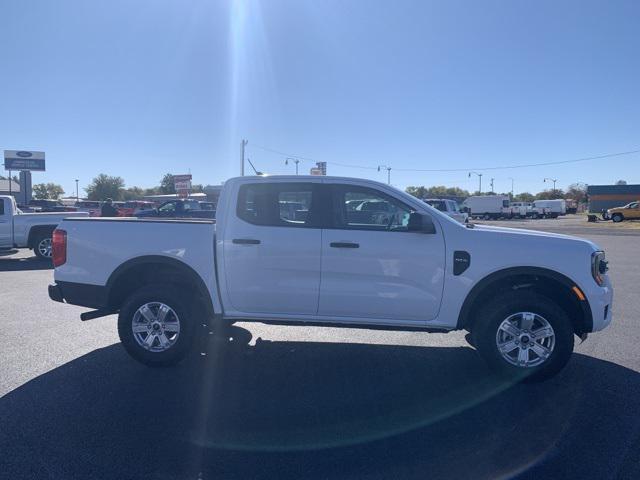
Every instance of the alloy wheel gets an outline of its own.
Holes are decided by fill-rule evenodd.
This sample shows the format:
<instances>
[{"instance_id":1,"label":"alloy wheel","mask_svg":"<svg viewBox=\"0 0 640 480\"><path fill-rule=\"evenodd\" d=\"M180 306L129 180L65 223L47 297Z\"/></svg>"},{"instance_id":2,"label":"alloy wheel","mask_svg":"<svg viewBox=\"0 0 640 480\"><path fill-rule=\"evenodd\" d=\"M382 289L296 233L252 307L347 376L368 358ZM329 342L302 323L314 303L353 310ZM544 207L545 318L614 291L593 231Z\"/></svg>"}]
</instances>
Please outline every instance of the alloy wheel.
<instances>
[{"instance_id":1,"label":"alloy wheel","mask_svg":"<svg viewBox=\"0 0 640 480\"><path fill-rule=\"evenodd\" d=\"M503 359L509 363L518 367L529 368L539 366L549 358L553 351L555 344L555 333L553 328L545 318L533 312L518 312L507 317L500 325L496 334L496 346Z\"/></svg>"}]
</instances>

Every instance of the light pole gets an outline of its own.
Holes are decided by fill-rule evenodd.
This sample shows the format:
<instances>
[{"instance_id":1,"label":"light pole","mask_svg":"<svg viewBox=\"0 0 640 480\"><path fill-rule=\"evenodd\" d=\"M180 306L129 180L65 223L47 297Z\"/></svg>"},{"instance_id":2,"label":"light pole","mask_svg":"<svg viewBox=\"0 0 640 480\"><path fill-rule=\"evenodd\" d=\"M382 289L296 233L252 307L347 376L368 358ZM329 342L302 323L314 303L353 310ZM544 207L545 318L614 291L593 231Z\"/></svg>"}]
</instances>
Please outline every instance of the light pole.
<instances>
[{"instance_id":1,"label":"light pole","mask_svg":"<svg viewBox=\"0 0 640 480\"><path fill-rule=\"evenodd\" d=\"M495 193L494 188L494 178L491 178L490 184L491 186L491 193Z\"/></svg>"},{"instance_id":2,"label":"light pole","mask_svg":"<svg viewBox=\"0 0 640 480\"><path fill-rule=\"evenodd\" d=\"M508 177L511 181L511 197L513 200L514 194L514 179L512 177Z\"/></svg>"},{"instance_id":3,"label":"light pole","mask_svg":"<svg viewBox=\"0 0 640 480\"><path fill-rule=\"evenodd\" d=\"M482 177L483 175L484 174L473 171L468 173L468 178L470 178L472 173L478 176L479 178L479 194L483 193L482 192Z\"/></svg>"},{"instance_id":4,"label":"light pole","mask_svg":"<svg viewBox=\"0 0 640 480\"><path fill-rule=\"evenodd\" d=\"M78 203L79 199L79 194L78 185L79 179L75 179L76 187L76 200Z\"/></svg>"},{"instance_id":5,"label":"light pole","mask_svg":"<svg viewBox=\"0 0 640 480\"><path fill-rule=\"evenodd\" d=\"M294 163L295 161L296 171L296 175L298 175L298 165L300 161L299 159L289 157L285 159L285 165L287 165L289 164L289 160L292 160Z\"/></svg>"},{"instance_id":6,"label":"light pole","mask_svg":"<svg viewBox=\"0 0 640 480\"><path fill-rule=\"evenodd\" d=\"M248 140L243 139L241 142L241 176L244 176L245 164L245 148L248 143Z\"/></svg>"},{"instance_id":7,"label":"light pole","mask_svg":"<svg viewBox=\"0 0 640 480\"><path fill-rule=\"evenodd\" d=\"M554 182L553 183L553 190L552 192L555 197L556 187L556 185L557 179L556 179L545 177L543 181L545 184L547 180Z\"/></svg>"},{"instance_id":8,"label":"light pole","mask_svg":"<svg viewBox=\"0 0 640 480\"><path fill-rule=\"evenodd\" d=\"M387 171L388 179L388 183L390 186L390 173L392 168L390 166L384 165L378 165L377 169L379 173L381 170L382 169L386 169Z\"/></svg>"}]
</instances>

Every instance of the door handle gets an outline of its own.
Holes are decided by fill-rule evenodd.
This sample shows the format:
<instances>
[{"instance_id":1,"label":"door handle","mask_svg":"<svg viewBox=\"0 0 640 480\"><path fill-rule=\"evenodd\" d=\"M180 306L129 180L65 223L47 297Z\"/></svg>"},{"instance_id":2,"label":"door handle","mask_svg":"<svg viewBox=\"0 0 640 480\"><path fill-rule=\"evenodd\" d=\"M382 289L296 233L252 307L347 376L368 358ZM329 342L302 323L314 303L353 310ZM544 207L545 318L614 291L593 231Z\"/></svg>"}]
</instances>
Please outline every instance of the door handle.
<instances>
[{"instance_id":1,"label":"door handle","mask_svg":"<svg viewBox=\"0 0 640 480\"><path fill-rule=\"evenodd\" d=\"M245 239L242 238L238 239L234 239L233 238L232 243L236 244L249 245L261 244L261 241L257 239Z\"/></svg>"},{"instance_id":2,"label":"door handle","mask_svg":"<svg viewBox=\"0 0 640 480\"><path fill-rule=\"evenodd\" d=\"M331 242L329 247L336 248L359 248L359 244L358 243L346 242Z\"/></svg>"}]
</instances>

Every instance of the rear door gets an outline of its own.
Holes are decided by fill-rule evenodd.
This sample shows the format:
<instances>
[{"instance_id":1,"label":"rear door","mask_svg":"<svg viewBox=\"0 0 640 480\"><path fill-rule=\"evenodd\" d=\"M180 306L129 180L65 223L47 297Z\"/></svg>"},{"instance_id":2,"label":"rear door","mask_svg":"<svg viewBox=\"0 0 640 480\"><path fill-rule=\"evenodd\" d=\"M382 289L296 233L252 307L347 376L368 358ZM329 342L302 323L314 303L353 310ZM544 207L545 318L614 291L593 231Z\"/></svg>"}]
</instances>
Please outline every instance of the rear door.
<instances>
[{"instance_id":1,"label":"rear door","mask_svg":"<svg viewBox=\"0 0 640 480\"><path fill-rule=\"evenodd\" d=\"M436 223L436 234L427 234L407 231L407 224L412 208L401 200L377 189L347 184L330 186L332 211L331 228L323 230L322 247L322 277L318 314L323 316L359 318L366 321L403 320L433 320L438 314L442 296L445 262L445 247L442 232ZM366 209L352 207L354 200L364 200L360 205L368 205Z\"/></svg>"},{"instance_id":2,"label":"rear door","mask_svg":"<svg viewBox=\"0 0 640 480\"><path fill-rule=\"evenodd\" d=\"M250 314L313 315L317 314L320 283L321 225L319 210L321 206L319 183L307 182L289 182L253 183L240 185L237 194L237 211L229 211L225 223L223 246L226 289L232 315Z\"/></svg>"},{"instance_id":3,"label":"rear door","mask_svg":"<svg viewBox=\"0 0 640 480\"><path fill-rule=\"evenodd\" d=\"M13 233L12 210L12 206L9 199L5 198L0 199L0 248L11 248L13 245Z\"/></svg>"}]
</instances>

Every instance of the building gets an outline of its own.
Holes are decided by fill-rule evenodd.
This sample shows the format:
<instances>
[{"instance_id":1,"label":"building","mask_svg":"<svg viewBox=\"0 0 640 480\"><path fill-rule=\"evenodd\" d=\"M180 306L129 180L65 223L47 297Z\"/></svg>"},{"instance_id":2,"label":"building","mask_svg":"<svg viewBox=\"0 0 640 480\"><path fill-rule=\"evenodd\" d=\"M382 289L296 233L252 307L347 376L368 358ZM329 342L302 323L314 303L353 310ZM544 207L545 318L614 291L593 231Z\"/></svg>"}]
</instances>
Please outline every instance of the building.
<instances>
[{"instance_id":1,"label":"building","mask_svg":"<svg viewBox=\"0 0 640 480\"><path fill-rule=\"evenodd\" d=\"M13 195L15 199L20 192L20 185L16 182L12 180L4 179L0 179L0 195Z\"/></svg>"},{"instance_id":2,"label":"building","mask_svg":"<svg viewBox=\"0 0 640 480\"><path fill-rule=\"evenodd\" d=\"M588 185L587 191L589 206L589 212L594 213L600 213L603 209L607 209L626 205L631 202L640 200L640 183L633 185Z\"/></svg>"}]
</instances>

